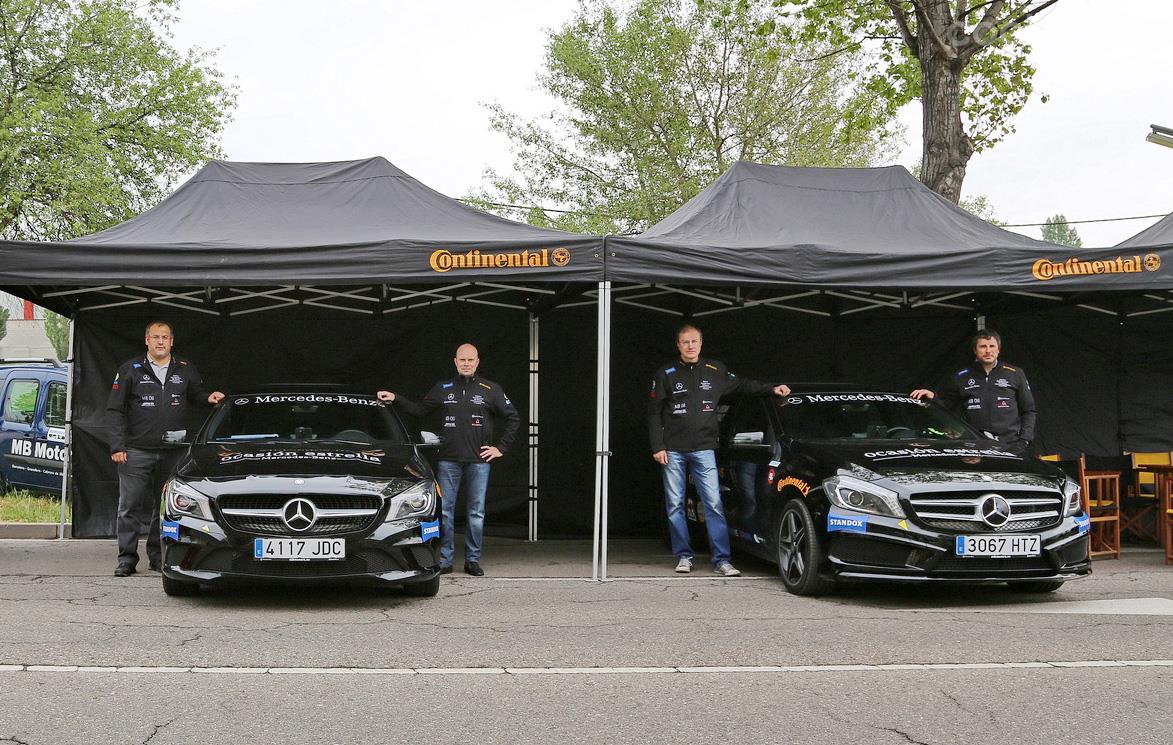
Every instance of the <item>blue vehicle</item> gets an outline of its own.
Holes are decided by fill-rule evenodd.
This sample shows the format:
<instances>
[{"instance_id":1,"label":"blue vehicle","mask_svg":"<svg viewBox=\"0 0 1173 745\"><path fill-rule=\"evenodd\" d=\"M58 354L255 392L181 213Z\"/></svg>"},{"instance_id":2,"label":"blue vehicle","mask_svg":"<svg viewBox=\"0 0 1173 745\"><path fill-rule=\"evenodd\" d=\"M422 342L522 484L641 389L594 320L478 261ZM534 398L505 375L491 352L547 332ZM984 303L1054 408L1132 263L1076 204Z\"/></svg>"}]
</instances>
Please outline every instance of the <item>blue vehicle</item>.
<instances>
[{"instance_id":1,"label":"blue vehicle","mask_svg":"<svg viewBox=\"0 0 1173 745\"><path fill-rule=\"evenodd\" d=\"M59 494L62 487L63 469L67 453L66 438L67 369L52 361L36 363L0 364L0 492L13 488L55 494Z\"/></svg>"}]
</instances>

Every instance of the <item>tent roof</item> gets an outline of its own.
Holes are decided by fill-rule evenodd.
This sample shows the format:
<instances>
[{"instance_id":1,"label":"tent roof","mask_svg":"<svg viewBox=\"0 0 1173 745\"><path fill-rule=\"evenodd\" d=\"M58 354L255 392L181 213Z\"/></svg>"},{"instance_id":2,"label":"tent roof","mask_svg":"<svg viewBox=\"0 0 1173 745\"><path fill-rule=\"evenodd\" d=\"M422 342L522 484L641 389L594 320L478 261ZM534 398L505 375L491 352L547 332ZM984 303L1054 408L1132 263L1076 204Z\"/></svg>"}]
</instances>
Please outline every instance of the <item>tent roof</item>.
<instances>
[{"instance_id":1,"label":"tent roof","mask_svg":"<svg viewBox=\"0 0 1173 745\"><path fill-rule=\"evenodd\" d=\"M1156 246L1162 246L1173 244L1173 212L1163 218L1153 225L1117 244L1117 248L1134 248Z\"/></svg>"},{"instance_id":2,"label":"tent roof","mask_svg":"<svg viewBox=\"0 0 1173 745\"><path fill-rule=\"evenodd\" d=\"M211 162L153 209L107 230L70 241L50 243L0 242L0 285L131 285L207 287L288 284L409 283L475 279L596 280L602 277L601 238L538 228L485 213L434 191L379 156L363 160L319 163L275 163ZM473 251L516 254L512 258L473 254L464 268L447 256L431 261L435 251L463 254Z\"/></svg>"},{"instance_id":3,"label":"tent roof","mask_svg":"<svg viewBox=\"0 0 1173 745\"><path fill-rule=\"evenodd\" d=\"M1173 286L1170 270L1063 274L1047 268L1076 256L1072 249L1025 237L988 223L944 199L912 177L904 167L862 168L803 168L738 162L692 200L639 236L609 240L608 276L616 280L792 286L815 288L889 288L939 290L1003 290L1009 288L1052 290L1100 290ZM1078 260L1116 259L1117 250L1082 250ZM1045 280L1034 271L1038 261L1048 262L1040 268Z\"/></svg>"}]
</instances>

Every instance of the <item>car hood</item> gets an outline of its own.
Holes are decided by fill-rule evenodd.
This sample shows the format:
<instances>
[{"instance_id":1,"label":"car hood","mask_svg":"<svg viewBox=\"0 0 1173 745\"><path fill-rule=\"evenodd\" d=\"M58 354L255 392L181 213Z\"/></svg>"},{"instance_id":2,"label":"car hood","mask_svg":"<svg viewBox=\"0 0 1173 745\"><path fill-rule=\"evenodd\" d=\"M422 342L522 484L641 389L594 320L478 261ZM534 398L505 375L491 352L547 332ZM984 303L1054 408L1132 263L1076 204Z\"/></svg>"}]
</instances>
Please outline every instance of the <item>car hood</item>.
<instances>
[{"instance_id":1,"label":"car hood","mask_svg":"<svg viewBox=\"0 0 1173 745\"><path fill-rule=\"evenodd\" d=\"M416 479L430 476L430 469L412 445L377 445L336 442L307 443L215 443L193 444L177 468L177 475L187 480L219 480L260 476L294 476L381 479L403 478Z\"/></svg>"},{"instance_id":2,"label":"car hood","mask_svg":"<svg viewBox=\"0 0 1173 745\"><path fill-rule=\"evenodd\" d=\"M1061 478L1061 472L1054 464L1014 454L995 441L981 440L869 440L863 441L825 440L802 442L802 449L824 461L831 469L842 468L868 480L883 478L911 487L918 484L978 480L1029 485Z\"/></svg>"}]
</instances>

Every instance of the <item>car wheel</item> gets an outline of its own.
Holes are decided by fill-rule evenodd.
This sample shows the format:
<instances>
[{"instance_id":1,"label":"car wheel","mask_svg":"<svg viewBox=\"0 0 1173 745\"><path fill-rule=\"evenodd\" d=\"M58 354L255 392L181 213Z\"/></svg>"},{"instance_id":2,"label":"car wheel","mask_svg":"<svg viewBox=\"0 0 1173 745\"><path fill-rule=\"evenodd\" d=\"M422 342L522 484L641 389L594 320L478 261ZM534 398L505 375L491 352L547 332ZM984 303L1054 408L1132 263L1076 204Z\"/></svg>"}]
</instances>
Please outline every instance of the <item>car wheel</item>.
<instances>
[{"instance_id":1,"label":"car wheel","mask_svg":"<svg viewBox=\"0 0 1173 745\"><path fill-rule=\"evenodd\" d=\"M1023 593L1048 593L1056 591L1062 587L1065 581L1057 580L1052 580L1048 581L1018 582L1012 583L1008 583L1008 587L1011 591Z\"/></svg>"},{"instance_id":2,"label":"car wheel","mask_svg":"<svg viewBox=\"0 0 1173 745\"><path fill-rule=\"evenodd\" d=\"M438 594L440 583L440 577L438 575L427 581L405 584L403 587L404 592L409 596L416 597L432 597Z\"/></svg>"},{"instance_id":3,"label":"car wheel","mask_svg":"<svg viewBox=\"0 0 1173 745\"><path fill-rule=\"evenodd\" d=\"M803 596L813 596L825 593L831 589L832 584L818 575L824 557L822 548L819 543L813 519L805 503L799 499L792 499L785 507L778 521L775 532L776 557L782 582L790 593Z\"/></svg>"},{"instance_id":4,"label":"car wheel","mask_svg":"<svg viewBox=\"0 0 1173 745\"><path fill-rule=\"evenodd\" d=\"M198 594L200 587L198 583L181 581L172 579L164 575L162 578L163 588L166 595L174 597L183 597L192 596Z\"/></svg>"}]
</instances>

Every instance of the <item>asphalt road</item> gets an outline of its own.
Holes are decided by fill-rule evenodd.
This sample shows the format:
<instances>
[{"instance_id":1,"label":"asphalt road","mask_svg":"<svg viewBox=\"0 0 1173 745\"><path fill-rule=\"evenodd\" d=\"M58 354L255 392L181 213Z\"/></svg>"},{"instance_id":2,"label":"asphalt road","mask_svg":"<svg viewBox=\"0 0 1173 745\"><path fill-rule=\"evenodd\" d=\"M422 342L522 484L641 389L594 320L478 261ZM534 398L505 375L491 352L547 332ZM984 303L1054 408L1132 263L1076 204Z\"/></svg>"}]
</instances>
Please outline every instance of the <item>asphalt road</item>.
<instances>
[{"instance_id":1,"label":"asphalt road","mask_svg":"<svg viewBox=\"0 0 1173 745\"><path fill-rule=\"evenodd\" d=\"M387 591L318 588L226 590L180 599L165 597L156 573L118 579L108 575L108 547L92 542L0 542L0 743L337 743L397 741L666 743L716 741L819 743L1167 743L1173 740L1173 571L1156 552L1133 552L1118 562L1097 562L1095 575L1047 596L1017 595L998 587L969 589L870 587L815 600L788 595L765 566L743 561L748 577L725 579L701 572L681 579L654 542L617 547L616 581L594 582L569 576L566 545L487 546L489 577L447 576L438 598L418 600Z\"/></svg>"}]
</instances>

